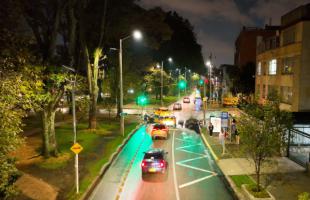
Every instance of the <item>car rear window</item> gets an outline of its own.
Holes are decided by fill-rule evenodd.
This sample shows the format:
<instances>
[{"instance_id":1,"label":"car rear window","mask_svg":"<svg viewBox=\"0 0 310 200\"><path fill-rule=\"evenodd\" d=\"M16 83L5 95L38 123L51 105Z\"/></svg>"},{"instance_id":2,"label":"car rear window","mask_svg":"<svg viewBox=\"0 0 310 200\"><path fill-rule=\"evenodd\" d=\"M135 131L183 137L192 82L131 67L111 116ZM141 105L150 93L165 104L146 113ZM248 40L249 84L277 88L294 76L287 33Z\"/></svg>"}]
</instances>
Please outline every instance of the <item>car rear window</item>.
<instances>
[{"instance_id":1,"label":"car rear window","mask_svg":"<svg viewBox=\"0 0 310 200\"><path fill-rule=\"evenodd\" d=\"M153 126L155 127L153 128L160 129L165 129L165 125L161 124L157 124Z\"/></svg>"},{"instance_id":2,"label":"car rear window","mask_svg":"<svg viewBox=\"0 0 310 200\"><path fill-rule=\"evenodd\" d=\"M151 158L156 159L163 159L163 155L160 153L146 153L144 157L144 159L153 159Z\"/></svg>"}]
</instances>

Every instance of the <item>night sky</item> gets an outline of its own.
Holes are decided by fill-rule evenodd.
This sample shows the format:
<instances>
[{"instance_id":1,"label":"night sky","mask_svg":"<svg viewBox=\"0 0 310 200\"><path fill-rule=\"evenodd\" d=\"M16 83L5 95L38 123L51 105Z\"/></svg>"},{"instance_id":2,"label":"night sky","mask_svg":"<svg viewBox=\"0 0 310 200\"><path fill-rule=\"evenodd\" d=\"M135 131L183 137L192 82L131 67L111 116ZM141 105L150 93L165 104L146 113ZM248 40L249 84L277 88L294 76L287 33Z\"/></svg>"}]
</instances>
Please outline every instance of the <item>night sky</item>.
<instances>
[{"instance_id":1,"label":"night sky","mask_svg":"<svg viewBox=\"0 0 310 200\"><path fill-rule=\"evenodd\" d=\"M216 56L215 65L225 64L233 64L234 46L234 42L243 25L248 26L257 26L262 27L267 23L269 23L269 19L272 18L272 25L279 25L281 16L287 12L299 6L310 2L310 0L140 0L139 4L146 8L151 8L156 6L160 6L167 11L176 11L191 22L194 28L198 41L202 46L204 59L207 59L210 52Z\"/></svg>"}]
</instances>

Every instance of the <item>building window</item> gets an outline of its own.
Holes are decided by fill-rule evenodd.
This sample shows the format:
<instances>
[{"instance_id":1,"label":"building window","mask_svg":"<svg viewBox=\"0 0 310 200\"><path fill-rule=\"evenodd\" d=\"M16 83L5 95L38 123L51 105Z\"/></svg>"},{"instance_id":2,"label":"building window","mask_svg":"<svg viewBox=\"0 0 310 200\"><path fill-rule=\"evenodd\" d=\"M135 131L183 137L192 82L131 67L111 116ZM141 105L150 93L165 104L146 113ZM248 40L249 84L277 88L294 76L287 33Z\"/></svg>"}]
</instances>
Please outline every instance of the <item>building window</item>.
<instances>
[{"instance_id":1,"label":"building window","mask_svg":"<svg viewBox=\"0 0 310 200\"><path fill-rule=\"evenodd\" d=\"M266 98L267 90L266 85L263 85L262 96L262 98L266 99L264 98Z\"/></svg>"},{"instance_id":2,"label":"building window","mask_svg":"<svg viewBox=\"0 0 310 200\"><path fill-rule=\"evenodd\" d=\"M281 86L281 101L284 103L291 104L292 102L292 88L287 86Z\"/></svg>"},{"instance_id":3,"label":"building window","mask_svg":"<svg viewBox=\"0 0 310 200\"><path fill-rule=\"evenodd\" d=\"M277 71L277 60L275 59L273 59L269 61L269 66L268 70L269 68L268 73L270 75L276 75Z\"/></svg>"},{"instance_id":4,"label":"building window","mask_svg":"<svg viewBox=\"0 0 310 200\"><path fill-rule=\"evenodd\" d=\"M282 74L292 74L292 70L295 66L296 68L296 64L297 58L295 57L285 57L287 58L283 58L282 63Z\"/></svg>"},{"instance_id":5,"label":"building window","mask_svg":"<svg viewBox=\"0 0 310 200\"><path fill-rule=\"evenodd\" d=\"M273 97L278 95L278 88L277 90L278 87L274 85L268 85L268 97Z\"/></svg>"},{"instance_id":6,"label":"building window","mask_svg":"<svg viewBox=\"0 0 310 200\"><path fill-rule=\"evenodd\" d=\"M258 62L257 67L257 75L261 75L261 69L262 65L261 67L261 62Z\"/></svg>"},{"instance_id":7,"label":"building window","mask_svg":"<svg viewBox=\"0 0 310 200\"><path fill-rule=\"evenodd\" d=\"M283 45L286 45L291 44L295 42L295 38L296 32L295 27L292 27L284 31L283 32Z\"/></svg>"}]
</instances>

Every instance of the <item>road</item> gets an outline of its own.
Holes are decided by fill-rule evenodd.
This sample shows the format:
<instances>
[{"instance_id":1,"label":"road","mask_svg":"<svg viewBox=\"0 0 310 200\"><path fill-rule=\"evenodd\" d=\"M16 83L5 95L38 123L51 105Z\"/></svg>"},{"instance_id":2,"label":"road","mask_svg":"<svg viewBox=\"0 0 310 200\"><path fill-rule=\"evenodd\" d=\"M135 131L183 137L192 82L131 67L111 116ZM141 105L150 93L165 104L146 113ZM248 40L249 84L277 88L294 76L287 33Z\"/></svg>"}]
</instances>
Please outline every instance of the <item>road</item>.
<instances>
[{"instance_id":1,"label":"road","mask_svg":"<svg viewBox=\"0 0 310 200\"><path fill-rule=\"evenodd\" d=\"M143 126L130 140L114 162L90 197L90 199L100 199L153 200L166 200L184 200L188 199L193 200L197 199L220 200L233 199L229 190L225 185L223 181L223 176L212 157L210 152L203 142L200 136L194 132L183 128L173 129L169 131L170 135L168 140L152 140ZM169 168L167 176L155 174L148 175L142 180L140 165L145 151L152 147L165 149L168 153ZM192 103L183 105L183 110L175 113L178 120L185 120L191 117L195 117L202 118L201 113L194 111L194 105Z\"/></svg>"}]
</instances>

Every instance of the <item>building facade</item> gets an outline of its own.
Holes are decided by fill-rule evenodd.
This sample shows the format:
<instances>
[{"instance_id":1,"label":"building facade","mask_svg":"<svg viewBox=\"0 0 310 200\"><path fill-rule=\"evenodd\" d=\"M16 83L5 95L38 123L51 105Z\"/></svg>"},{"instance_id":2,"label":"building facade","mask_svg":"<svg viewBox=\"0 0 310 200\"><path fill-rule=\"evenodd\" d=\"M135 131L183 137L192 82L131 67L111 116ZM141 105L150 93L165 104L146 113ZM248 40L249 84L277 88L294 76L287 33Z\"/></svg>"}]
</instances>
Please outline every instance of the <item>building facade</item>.
<instances>
[{"instance_id":1,"label":"building facade","mask_svg":"<svg viewBox=\"0 0 310 200\"><path fill-rule=\"evenodd\" d=\"M257 42L258 42L262 39L268 38L276 35L276 30L280 29L279 28L278 26L270 26L266 25L265 28L251 27L243 27L237 38L235 42L235 50L234 61L234 65L239 67L241 68L245 66L250 63L256 63L256 57L257 53L256 50Z\"/></svg>"},{"instance_id":2,"label":"building facade","mask_svg":"<svg viewBox=\"0 0 310 200\"><path fill-rule=\"evenodd\" d=\"M256 76L255 85L255 92L261 102L264 102L271 91L275 91L279 94L281 102L280 108L286 110L294 112L303 112L310 111L310 4L299 7L281 17L281 29L277 32L276 36L264 39L258 44L257 49Z\"/></svg>"}]
</instances>

